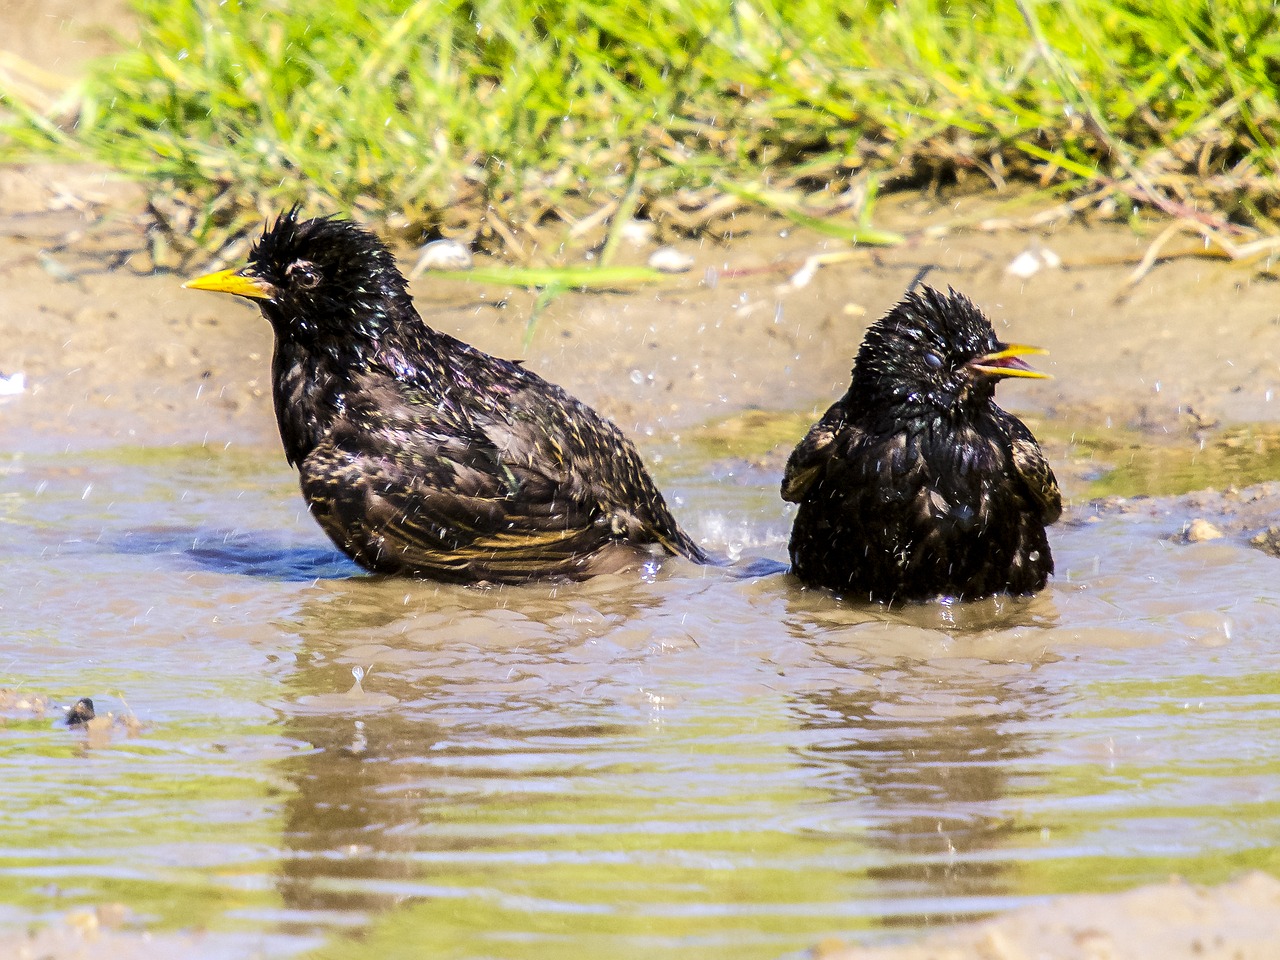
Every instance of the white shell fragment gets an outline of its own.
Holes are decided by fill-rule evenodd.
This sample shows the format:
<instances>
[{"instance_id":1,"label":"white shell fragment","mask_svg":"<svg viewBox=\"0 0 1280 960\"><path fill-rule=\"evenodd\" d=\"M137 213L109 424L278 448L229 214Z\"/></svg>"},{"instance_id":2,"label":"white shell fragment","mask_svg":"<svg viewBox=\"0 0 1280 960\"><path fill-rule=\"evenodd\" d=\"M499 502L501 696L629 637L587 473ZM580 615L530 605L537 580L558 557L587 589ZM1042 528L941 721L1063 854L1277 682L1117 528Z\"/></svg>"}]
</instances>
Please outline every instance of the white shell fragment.
<instances>
[{"instance_id":1,"label":"white shell fragment","mask_svg":"<svg viewBox=\"0 0 1280 960\"><path fill-rule=\"evenodd\" d=\"M791 277L789 281L790 286L797 289L805 287L813 280L820 265L814 257L809 257L804 263Z\"/></svg>"},{"instance_id":2,"label":"white shell fragment","mask_svg":"<svg viewBox=\"0 0 1280 960\"><path fill-rule=\"evenodd\" d=\"M665 273L681 273L689 271L694 265L695 261L694 257L671 246L663 246L654 251L648 259L648 266L652 269Z\"/></svg>"},{"instance_id":3,"label":"white shell fragment","mask_svg":"<svg viewBox=\"0 0 1280 960\"><path fill-rule=\"evenodd\" d=\"M636 246L643 246L652 240L655 230L655 225L652 221L631 219L622 224L620 231L621 237L628 242Z\"/></svg>"},{"instance_id":4,"label":"white shell fragment","mask_svg":"<svg viewBox=\"0 0 1280 960\"><path fill-rule=\"evenodd\" d=\"M0 397L10 396L14 396L24 393L26 388L25 375L22 371L6 376L0 373Z\"/></svg>"},{"instance_id":5,"label":"white shell fragment","mask_svg":"<svg viewBox=\"0 0 1280 960\"><path fill-rule=\"evenodd\" d=\"M1050 249L1038 245L1024 251L1012 260L1006 268L1006 273L1021 279L1028 279L1042 269L1055 269L1061 267L1062 263L1061 258Z\"/></svg>"},{"instance_id":6,"label":"white shell fragment","mask_svg":"<svg viewBox=\"0 0 1280 960\"><path fill-rule=\"evenodd\" d=\"M429 243L423 247L418 260L412 270L410 276L415 277L428 270L449 271L457 271L471 269L474 261L471 252L465 245L450 239L441 239Z\"/></svg>"},{"instance_id":7,"label":"white shell fragment","mask_svg":"<svg viewBox=\"0 0 1280 960\"><path fill-rule=\"evenodd\" d=\"M813 254L807 257L799 269L792 275L787 283L782 285L781 289L800 289L808 285L814 278L821 267L845 262L856 256L856 252L852 250L839 250Z\"/></svg>"}]
</instances>

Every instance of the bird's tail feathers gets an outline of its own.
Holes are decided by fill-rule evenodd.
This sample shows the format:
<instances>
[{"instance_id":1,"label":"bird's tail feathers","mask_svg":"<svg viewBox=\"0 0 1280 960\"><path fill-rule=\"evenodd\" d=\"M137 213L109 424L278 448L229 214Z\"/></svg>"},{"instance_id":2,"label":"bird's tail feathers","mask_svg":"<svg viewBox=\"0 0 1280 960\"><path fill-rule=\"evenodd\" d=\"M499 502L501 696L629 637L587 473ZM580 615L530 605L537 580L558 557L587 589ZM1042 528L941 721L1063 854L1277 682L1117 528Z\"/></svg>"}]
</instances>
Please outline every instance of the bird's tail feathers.
<instances>
[{"instance_id":1,"label":"bird's tail feathers","mask_svg":"<svg viewBox=\"0 0 1280 960\"><path fill-rule=\"evenodd\" d=\"M701 565L722 566L728 566L731 562L728 558L706 552L681 529L677 527L673 536L659 536L659 542L669 552L683 556L693 562Z\"/></svg>"},{"instance_id":2,"label":"bird's tail feathers","mask_svg":"<svg viewBox=\"0 0 1280 960\"><path fill-rule=\"evenodd\" d=\"M786 573L790 568L788 564L762 557L735 560L723 555L708 552L695 543L681 530L677 530L678 538L661 538L662 546L673 553L681 555L698 564L726 569L727 575L735 579L754 579Z\"/></svg>"}]
</instances>

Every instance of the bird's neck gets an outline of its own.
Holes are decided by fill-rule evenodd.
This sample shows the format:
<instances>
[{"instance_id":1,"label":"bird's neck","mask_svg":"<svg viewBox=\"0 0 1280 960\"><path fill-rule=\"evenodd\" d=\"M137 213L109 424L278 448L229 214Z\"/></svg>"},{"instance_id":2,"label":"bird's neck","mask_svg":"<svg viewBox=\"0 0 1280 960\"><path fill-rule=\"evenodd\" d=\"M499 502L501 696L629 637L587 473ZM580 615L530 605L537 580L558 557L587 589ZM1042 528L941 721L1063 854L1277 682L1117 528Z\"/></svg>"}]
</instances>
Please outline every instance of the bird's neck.
<instances>
[{"instance_id":1,"label":"bird's neck","mask_svg":"<svg viewBox=\"0 0 1280 960\"><path fill-rule=\"evenodd\" d=\"M865 428L877 433L896 432L902 426L910 424L919 429L939 425L956 426L976 423L993 415L994 404L989 396L977 396L970 394L958 397L954 395L933 396L926 391L916 391L904 388L888 391L860 390L856 384L846 397L846 405Z\"/></svg>"},{"instance_id":2,"label":"bird's neck","mask_svg":"<svg viewBox=\"0 0 1280 960\"><path fill-rule=\"evenodd\" d=\"M272 366L273 380L273 401L280 434L288 462L296 467L316 446L326 431L340 405L345 377L341 363L324 351L316 350L292 340L277 340Z\"/></svg>"}]
</instances>

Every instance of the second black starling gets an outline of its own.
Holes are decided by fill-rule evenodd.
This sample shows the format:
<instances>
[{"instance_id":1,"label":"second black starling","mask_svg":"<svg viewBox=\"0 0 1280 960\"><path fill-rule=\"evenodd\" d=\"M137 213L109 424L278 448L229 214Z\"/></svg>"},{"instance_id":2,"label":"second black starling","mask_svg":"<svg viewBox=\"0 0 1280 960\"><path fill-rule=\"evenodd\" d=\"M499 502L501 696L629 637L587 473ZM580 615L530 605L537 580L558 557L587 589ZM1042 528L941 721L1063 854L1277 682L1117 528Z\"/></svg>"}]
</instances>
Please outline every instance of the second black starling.
<instances>
[{"instance_id":1,"label":"second black starling","mask_svg":"<svg viewBox=\"0 0 1280 960\"><path fill-rule=\"evenodd\" d=\"M391 251L375 236L352 222L330 218L299 220L292 210L262 234L246 265L189 281L187 287L229 293L255 300L276 334L272 374L275 410L287 460L299 469L302 492L316 520L339 548L368 570L458 582L518 582L541 578L582 578L631 566L651 544L701 563L709 558L677 524L628 438L594 411L516 362L496 358L429 327L418 314Z\"/></svg>"},{"instance_id":2,"label":"second black starling","mask_svg":"<svg viewBox=\"0 0 1280 960\"><path fill-rule=\"evenodd\" d=\"M1019 358L1043 349L1000 342L982 311L964 295L924 287L910 294L868 330L856 360L849 390L810 430L789 458L782 487L783 498L799 504L789 544L794 574L808 584L826 587L852 599L897 602L946 597L969 600L997 594L1028 595L1043 588L1054 567L1045 529L1061 515L1061 496L1052 470L1028 427L994 403L995 384L1003 377L1044 377Z\"/></svg>"}]
</instances>

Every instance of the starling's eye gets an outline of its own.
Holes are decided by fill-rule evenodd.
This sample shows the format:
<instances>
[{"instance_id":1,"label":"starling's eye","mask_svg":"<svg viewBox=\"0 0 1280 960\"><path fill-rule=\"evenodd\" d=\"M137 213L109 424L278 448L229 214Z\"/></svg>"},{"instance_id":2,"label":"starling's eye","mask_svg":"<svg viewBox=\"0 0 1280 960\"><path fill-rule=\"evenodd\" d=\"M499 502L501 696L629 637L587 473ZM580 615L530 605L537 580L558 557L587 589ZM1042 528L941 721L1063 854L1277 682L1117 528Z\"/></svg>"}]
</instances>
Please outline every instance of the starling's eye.
<instances>
[{"instance_id":1,"label":"starling's eye","mask_svg":"<svg viewBox=\"0 0 1280 960\"><path fill-rule=\"evenodd\" d=\"M300 260L292 263L285 269L286 277L294 287L305 290L315 288L319 283L321 278L317 269L310 261Z\"/></svg>"},{"instance_id":2,"label":"starling's eye","mask_svg":"<svg viewBox=\"0 0 1280 960\"><path fill-rule=\"evenodd\" d=\"M924 364L930 369L934 371L940 370L944 366L942 358L932 351L924 353L923 360Z\"/></svg>"}]
</instances>

